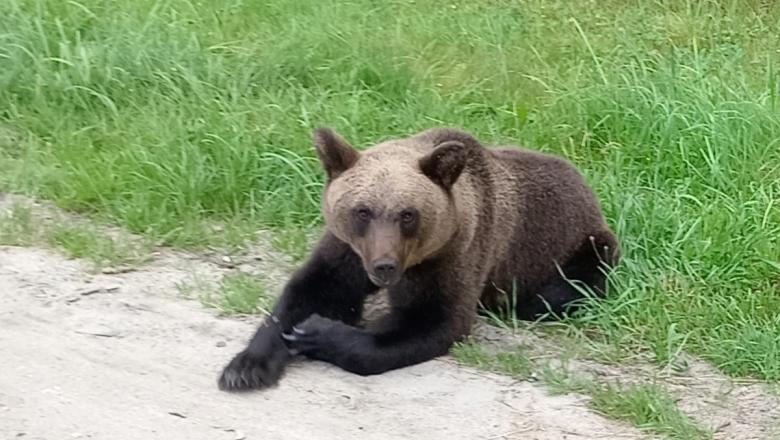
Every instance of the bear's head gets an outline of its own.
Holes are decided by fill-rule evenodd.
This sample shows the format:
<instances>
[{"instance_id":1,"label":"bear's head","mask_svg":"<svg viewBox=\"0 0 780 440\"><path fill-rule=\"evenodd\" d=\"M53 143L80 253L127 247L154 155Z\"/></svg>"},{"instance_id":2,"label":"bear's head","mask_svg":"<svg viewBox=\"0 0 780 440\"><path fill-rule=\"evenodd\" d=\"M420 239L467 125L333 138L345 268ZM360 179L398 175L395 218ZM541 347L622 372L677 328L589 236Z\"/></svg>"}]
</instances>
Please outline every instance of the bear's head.
<instances>
[{"instance_id":1,"label":"bear's head","mask_svg":"<svg viewBox=\"0 0 780 440\"><path fill-rule=\"evenodd\" d=\"M410 138L388 141L359 152L331 129L317 129L314 135L314 144L327 175L327 181L323 196L323 214L329 231L346 243L359 255L371 281L379 287L388 287L398 282L406 269L420 263L440 251L456 234L458 227L458 217L452 189L466 165L468 154L466 142L454 131L455 136L446 136L446 131L426 132Z\"/></svg>"}]
</instances>

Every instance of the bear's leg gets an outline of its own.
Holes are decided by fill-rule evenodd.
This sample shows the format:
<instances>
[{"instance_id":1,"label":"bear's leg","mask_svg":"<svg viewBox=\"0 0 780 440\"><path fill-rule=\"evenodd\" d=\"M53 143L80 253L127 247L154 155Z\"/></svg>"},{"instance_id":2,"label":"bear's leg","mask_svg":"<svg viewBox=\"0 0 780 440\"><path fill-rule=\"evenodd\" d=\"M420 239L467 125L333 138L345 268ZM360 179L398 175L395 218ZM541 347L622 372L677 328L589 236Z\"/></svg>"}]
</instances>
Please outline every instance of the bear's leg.
<instances>
[{"instance_id":1,"label":"bear's leg","mask_svg":"<svg viewBox=\"0 0 780 440\"><path fill-rule=\"evenodd\" d=\"M316 315L295 326L290 334L283 335L290 349L311 358L331 363L355 374L364 375L378 374L395 369L424 362L447 353L452 344L466 334L472 318L462 319L449 306L428 300L427 304L415 304L393 309L390 314L366 329L353 327L346 324ZM475 305L468 310L476 310Z\"/></svg>"},{"instance_id":2,"label":"bear's leg","mask_svg":"<svg viewBox=\"0 0 780 440\"><path fill-rule=\"evenodd\" d=\"M565 278L557 270L554 276L536 292L529 292L533 295L528 302L524 302L517 305L517 315L519 319L528 320L536 320L543 316L547 320L559 318L565 313L571 313L576 309L576 305L571 302L584 298L583 292L571 283L588 286L595 295L604 295L606 288L606 274L610 268L616 264L619 258L619 252L617 240L609 230L591 236L584 241L567 263L560 268Z\"/></svg>"},{"instance_id":3,"label":"bear's leg","mask_svg":"<svg viewBox=\"0 0 780 440\"><path fill-rule=\"evenodd\" d=\"M292 358L281 336L283 332L290 332L294 324L304 320L314 313L349 324L354 324L360 317L365 296L378 290L369 280L358 256L345 244L327 232L310 258L293 276L286 286L272 313L258 329L246 349L236 355L225 368L218 382L220 389L231 391L274 386L281 376L285 367Z\"/></svg>"}]
</instances>

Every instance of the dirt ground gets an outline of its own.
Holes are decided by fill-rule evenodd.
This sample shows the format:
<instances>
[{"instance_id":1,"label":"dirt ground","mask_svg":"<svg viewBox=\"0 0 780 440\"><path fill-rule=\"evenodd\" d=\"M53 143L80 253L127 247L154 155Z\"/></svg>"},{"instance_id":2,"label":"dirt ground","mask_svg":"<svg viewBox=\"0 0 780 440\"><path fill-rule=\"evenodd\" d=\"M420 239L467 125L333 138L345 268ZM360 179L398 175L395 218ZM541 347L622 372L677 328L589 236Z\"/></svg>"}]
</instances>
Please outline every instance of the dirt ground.
<instances>
[{"instance_id":1,"label":"dirt ground","mask_svg":"<svg viewBox=\"0 0 780 440\"><path fill-rule=\"evenodd\" d=\"M293 364L277 389L241 394L219 392L215 381L222 367L248 340L259 318L224 318L195 300L182 297L176 285L195 276L216 279L229 270L198 256L166 250L135 270L118 274L94 274L86 262L70 259L51 249L0 246L0 439L262 439L581 439L649 438L636 429L588 410L583 395L551 396L540 383L521 382L458 365L449 356L378 376L359 377L322 363L305 361ZM744 423L728 423L734 431L721 431L722 438L775 438L766 428L776 416L777 399L767 394L749 395L740 408L718 401L727 423L741 407L750 413L737 415ZM713 412L706 402L712 393L704 393L704 399L691 399L688 405L695 411ZM750 412L754 405L763 408L759 416ZM684 389L699 390L688 383Z\"/></svg>"}]
</instances>

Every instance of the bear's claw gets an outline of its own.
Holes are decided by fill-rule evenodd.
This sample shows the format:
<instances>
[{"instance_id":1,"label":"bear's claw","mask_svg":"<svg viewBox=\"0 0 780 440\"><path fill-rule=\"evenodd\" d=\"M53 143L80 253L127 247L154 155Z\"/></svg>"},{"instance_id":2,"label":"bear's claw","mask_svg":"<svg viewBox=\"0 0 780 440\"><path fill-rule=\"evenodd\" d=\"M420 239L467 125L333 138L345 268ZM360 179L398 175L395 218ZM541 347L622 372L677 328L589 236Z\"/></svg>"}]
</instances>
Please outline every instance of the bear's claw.
<instances>
[{"instance_id":1,"label":"bear's claw","mask_svg":"<svg viewBox=\"0 0 780 440\"><path fill-rule=\"evenodd\" d=\"M283 348L279 355L273 355L265 357L253 355L246 351L239 353L224 369L218 381L218 388L224 391L243 391L253 389L258 389L271 387L276 385L283 372L285 360L281 357L286 355Z\"/></svg>"}]
</instances>

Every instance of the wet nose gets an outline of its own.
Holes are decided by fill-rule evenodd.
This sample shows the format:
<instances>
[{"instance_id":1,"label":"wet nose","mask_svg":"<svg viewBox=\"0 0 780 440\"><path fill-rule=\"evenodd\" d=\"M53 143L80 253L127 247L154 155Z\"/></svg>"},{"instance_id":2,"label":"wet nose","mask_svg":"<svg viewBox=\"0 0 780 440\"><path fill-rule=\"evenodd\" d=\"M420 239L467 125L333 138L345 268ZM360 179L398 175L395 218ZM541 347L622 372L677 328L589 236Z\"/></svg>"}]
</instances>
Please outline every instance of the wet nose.
<instances>
[{"instance_id":1,"label":"wet nose","mask_svg":"<svg viewBox=\"0 0 780 440\"><path fill-rule=\"evenodd\" d=\"M395 259L389 258L382 258L375 260L372 264L375 275L385 280L389 279L395 274L398 267L398 263Z\"/></svg>"}]
</instances>

